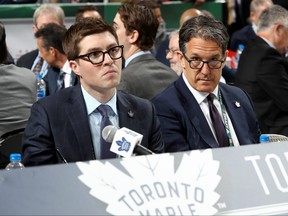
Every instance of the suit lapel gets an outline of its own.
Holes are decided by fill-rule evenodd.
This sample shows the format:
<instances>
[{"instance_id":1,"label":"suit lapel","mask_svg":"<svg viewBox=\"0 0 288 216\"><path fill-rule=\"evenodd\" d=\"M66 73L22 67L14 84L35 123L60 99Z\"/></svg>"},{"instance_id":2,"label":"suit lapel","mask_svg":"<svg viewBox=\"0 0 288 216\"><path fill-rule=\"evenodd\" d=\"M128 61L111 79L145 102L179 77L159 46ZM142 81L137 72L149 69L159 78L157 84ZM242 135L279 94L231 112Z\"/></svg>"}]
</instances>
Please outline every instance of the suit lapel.
<instances>
[{"instance_id":1,"label":"suit lapel","mask_svg":"<svg viewBox=\"0 0 288 216\"><path fill-rule=\"evenodd\" d=\"M136 127L134 117L135 119L136 112L135 108L133 106L130 102L121 91L118 91L117 94L117 107L119 118L119 127L135 128Z\"/></svg>"},{"instance_id":2,"label":"suit lapel","mask_svg":"<svg viewBox=\"0 0 288 216\"><path fill-rule=\"evenodd\" d=\"M86 106L85 103L80 86L80 84L74 87L73 87L71 92L71 96L66 102L66 110L67 116L72 127L77 141L77 146L78 144L77 150L79 150L83 158L88 158L95 159L94 152L94 150L92 140L89 123ZM89 155L89 157L86 156Z\"/></svg>"},{"instance_id":3,"label":"suit lapel","mask_svg":"<svg viewBox=\"0 0 288 216\"><path fill-rule=\"evenodd\" d=\"M198 133L201 137L206 143L208 145L212 148L214 148L218 147L218 144L214 138L214 137L203 113L192 93L190 92L183 79L182 76L175 82L175 87L179 92L181 97L181 101L184 108L192 124L197 131Z\"/></svg>"},{"instance_id":4,"label":"suit lapel","mask_svg":"<svg viewBox=\"0 0 288 216\"><path fill-rule=\"evenodd\" d=\"M245 137L242 133L243 128L245 128L240 124L243 122L243 118L241 121L241 116L245 116L245 114L242 115L243 109L240 103L240 98L236 98L229 93L229 89L226 88L224 84L223 86L220 82L219 87L223 101L223 102L228 113L229 117L231 121L236 134L239 141L239 143L245 143L245 140L242 139ZM235 95L237 94L232 94Z\"/></svg>"}]
</instances>

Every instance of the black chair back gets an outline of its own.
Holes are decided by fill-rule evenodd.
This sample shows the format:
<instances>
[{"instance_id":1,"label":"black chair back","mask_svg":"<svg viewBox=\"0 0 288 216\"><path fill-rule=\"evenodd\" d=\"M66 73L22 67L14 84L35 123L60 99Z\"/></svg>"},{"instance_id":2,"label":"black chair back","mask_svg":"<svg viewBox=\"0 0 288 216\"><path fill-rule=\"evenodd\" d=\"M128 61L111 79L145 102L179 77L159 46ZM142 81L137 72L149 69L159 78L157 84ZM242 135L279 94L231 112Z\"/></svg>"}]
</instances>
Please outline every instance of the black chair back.
<instances>
[{"instance_id":1,"label":"black chair back","mask_svg":"<svg viewBox=\"0 0 288 216\"><path fill-rule=\"evenodd\" d=\"M21 149L22 137L24 132L24 128L19 129L15 130L6 133L1 136L0 139L0 169L4 169L10 161L10 154L13 153L20 153L21 155Z\"/></svg>"}]
</instances>

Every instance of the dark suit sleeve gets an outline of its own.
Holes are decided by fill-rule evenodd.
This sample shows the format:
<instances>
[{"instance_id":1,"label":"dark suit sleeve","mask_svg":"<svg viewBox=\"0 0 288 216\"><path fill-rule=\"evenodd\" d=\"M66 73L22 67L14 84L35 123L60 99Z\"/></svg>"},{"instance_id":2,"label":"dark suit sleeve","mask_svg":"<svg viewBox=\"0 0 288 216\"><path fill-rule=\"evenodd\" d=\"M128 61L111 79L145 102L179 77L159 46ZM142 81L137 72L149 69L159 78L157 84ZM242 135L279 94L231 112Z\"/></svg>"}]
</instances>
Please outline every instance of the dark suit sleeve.
<instances>
[{"instance_id":1,"label":"dark suit sleeve","mask_svg":"<svg viewBox=\"0 0 288 216\"><path fill-rule=\"evenodd\" d=\"M183 120L181 116L177 114L177 111L172 108L174 106L168 105L169 101L165 100L162 100L164 99L159 97L156 99L155 97L152 101L156 108L158 117L161 123L161 129L163 137L163 139L165 147L165 152L171 152L188 151L189 149L189 143L187 142L185 134L187 134L187 127L183 127L184 123L185 125L185 120Z\"/></svg>"},{"instance_id":2,"label":"dark suit sleeve","mask_svg":"<svg viewBox=\"0 0 288 216\"><path fill-rule=\"evenodd\" d=\"M156 110L153 104L151 102L152 108L152 123L151 138L151 142L149 145L149 149L156 153L163 153L164 151L164 144L162 138L160 127L160 123L156 113Z\"/></svg>"},{"instance_id":3,"label":"dark suit sleeve","mask_svg":"<svg viewBox=\"0 0 288 216\"><path fill-rule=\"evenodd\" d=\"M46 112L43 105L37 102L32 106L30 117L23 136L22 145L22 161L25 166L31 166L47 164L52 164L59 163L56 153L52 134L49 125L49 120Z\"/></svg>"},{"instance_id":4,"label":"dark suit sleeve","mask_svg":"<svg viewBox=\"0 0 288 216\"><path fill-rule=\"evenodd\" d=\"M141 144L155 153L160 153L164 152L164 145L160 128L160 123L156 113L156 110L153 104L149 101L121 91L118 91L117 95L118 99L117 102L119 118L119 126L128 128L139 133L143 135L143 140L142 138ZM133 114L129 114L131 111Z\"/></svg>"}]
</instances>

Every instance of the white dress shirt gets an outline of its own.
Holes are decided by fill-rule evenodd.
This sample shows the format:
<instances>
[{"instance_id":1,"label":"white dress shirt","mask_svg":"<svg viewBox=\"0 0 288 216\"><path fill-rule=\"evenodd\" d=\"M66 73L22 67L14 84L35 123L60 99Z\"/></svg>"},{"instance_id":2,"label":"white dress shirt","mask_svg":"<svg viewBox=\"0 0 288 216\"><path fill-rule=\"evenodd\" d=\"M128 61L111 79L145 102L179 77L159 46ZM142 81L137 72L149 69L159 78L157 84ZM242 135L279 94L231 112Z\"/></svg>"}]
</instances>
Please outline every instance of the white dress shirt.
<instances>
[{"instance_id":1,"label":"white dress shirt","mask_svg":"<svg viewBox=\"0 0 288 216\"><path fill-rule=\"evenodd\" d=\"M72 77L71 76L72 70L69 65L69 61L67 60L61 69L61 70L65 72L64 79L64 87L66 88L71 86L72 85L71 81Z\"/></svg>"}]
</instances>

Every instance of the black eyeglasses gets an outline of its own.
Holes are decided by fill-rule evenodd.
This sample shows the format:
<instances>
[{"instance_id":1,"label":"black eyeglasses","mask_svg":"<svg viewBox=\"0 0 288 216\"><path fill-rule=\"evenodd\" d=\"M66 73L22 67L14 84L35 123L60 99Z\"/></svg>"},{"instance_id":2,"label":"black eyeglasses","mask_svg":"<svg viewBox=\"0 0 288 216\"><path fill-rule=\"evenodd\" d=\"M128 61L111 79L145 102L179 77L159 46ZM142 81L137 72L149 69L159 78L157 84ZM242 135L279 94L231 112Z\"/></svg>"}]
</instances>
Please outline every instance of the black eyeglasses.
<instances>
[{"instance_id":1,"label":"black eyeglasses","mask_svg":"<svg viewBox=\"0 0 288 216\"><path fill-rule=\"evenodd\" d=\"M80 55L73 60L80 58L84 60L89 61L93 64L99 64L103 62L105 57L106 52L110 57L112 60L116 60L122 57L123 55L123 45L119 45L111 48L106 51L95 51L82 55Z\"/></svg>"},{"instance_id":2,"label":"black eyeglasses","mask_svg":"<svg viewBox=\"0 0 288 216\"><path fill-rule=\"evenodd\" d=\"M204 63L208 63L207 64L210 69L217 69L221 68L222 64L225 61L223 60L211 60L207 61L197 60L189 60L183 52L183 55L187 62L188 62L191 69L202 69L202 68L204 65Z\"/></svg>"}]
</instances>

